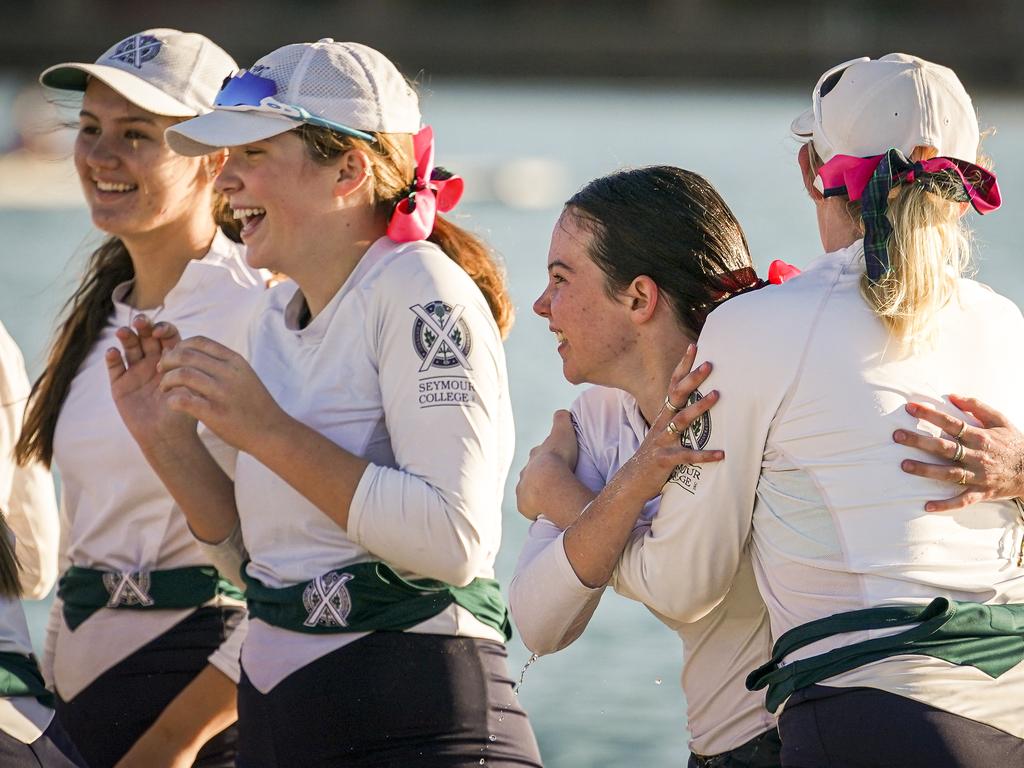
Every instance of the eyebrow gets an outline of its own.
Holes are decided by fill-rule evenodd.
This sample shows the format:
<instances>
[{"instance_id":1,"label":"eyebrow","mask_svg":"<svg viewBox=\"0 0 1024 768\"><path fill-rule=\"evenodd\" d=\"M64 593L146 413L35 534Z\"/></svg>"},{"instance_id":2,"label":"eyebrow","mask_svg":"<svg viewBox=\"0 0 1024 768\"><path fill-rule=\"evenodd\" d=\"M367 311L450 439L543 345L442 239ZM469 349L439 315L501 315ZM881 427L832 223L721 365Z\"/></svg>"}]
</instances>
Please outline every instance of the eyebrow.
<instances>
[{"instance_id":1,"label":"eyebrow","mask_svg":"<svg viewBox=\"0 0 1024 768\"><path fill-rule=\"evenodd\" d=\"M549 272L553 269L560 268L566 271L575 273L575 271L573 268L564 262L559 260L554 260L547 265L547 269Z\"/></svg>"},{"instance_id":2,"label":"eyebrow","mask_svg":"<svg viewBox=\"0 0 1024 768\"><path fill-rule=\"evenodd\" d=\"M114 119L116 122L125 123L143 123L156 126L156 122L151 118L140 116L126 116ZM80 110L80 117L88 117L93 119L99 121L98 117L92 113L85 110Z\"/></svg>"}]
</instances>

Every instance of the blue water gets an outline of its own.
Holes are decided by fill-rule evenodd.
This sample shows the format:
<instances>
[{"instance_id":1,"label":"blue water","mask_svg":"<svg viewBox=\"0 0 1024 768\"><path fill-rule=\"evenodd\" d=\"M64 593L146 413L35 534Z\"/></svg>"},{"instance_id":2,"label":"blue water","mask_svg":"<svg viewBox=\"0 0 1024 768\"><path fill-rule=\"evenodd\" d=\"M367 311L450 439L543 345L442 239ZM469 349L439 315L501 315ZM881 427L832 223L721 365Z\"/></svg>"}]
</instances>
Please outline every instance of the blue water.
<instances>
[{"instance_id":1,"label":"blue water","mask_svg":"<svg viewBox=\"0 0 1024 768\"><path fill-rule=\"evenodd\" d=\"M788 135L789 120L803 107L804 95L790 91L645 89L632 86L524 85L435 82L425 84L423 110L438 135L439 163L467 172L468 182L488 192L458 209L461 222L485 236L505 259L519 319L506 345L517 424L517 455L505 500L505 538L498 564L499 577L507 585L527 524L516 514L512 487L529 449L546 435L552 410L570 403L574 389L563 381L553 338L529 307L544 285L547 243L562 200L589 179L620 167L660 163L680 165L703 173L718 187L744 226L759 267L778 257L801 266L820 254L813 210L805 196L795 164L796 143ZM609 593L585 635L566 651L540 660L527 672L520 699L530 713L547 765L557 768L683 765L686 754L685 704L678 683L682 652L677 638L640 607ZM0 288L0 318L22 346L33 372L39 371L44 346L61 303L74 285L90 245L97 241L82 207L39 210L0 208L0 228L6 244ZM1024 214L1024 100L980 95L975 100L984 124L999 129L984 145L995 160L1006 202L1003 211L976 221L979 278L1020 303L1024 303L1024 271L1018 262L1017 217ZM529 653L515 640L509 650L515 677ZM34 633L40 635L46 609L29 605Z\"/></svg>"}]
</instances>

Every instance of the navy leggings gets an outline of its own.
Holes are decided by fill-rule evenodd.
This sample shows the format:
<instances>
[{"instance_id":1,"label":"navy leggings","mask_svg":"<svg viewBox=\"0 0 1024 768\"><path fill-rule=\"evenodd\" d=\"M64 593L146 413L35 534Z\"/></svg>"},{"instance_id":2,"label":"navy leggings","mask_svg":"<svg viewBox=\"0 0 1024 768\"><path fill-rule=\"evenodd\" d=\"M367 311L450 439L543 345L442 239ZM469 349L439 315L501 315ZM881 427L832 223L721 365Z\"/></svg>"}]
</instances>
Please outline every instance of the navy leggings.
<instances>
[{"instance_id":1,"label":"navy leggings","mask_svg":"<svg viewBox=\"0 0 1024 768\"><path fill-rule=\"evenodd\" d=\"M208 665L208 658L223 641L240 619L242 611L232 608L203 607L104 673L70 701L57 698L57 712L61 723L91 768L112 768L150 726L167 706ZM196 768L230 768L234 767L236 730L232 725L203 746L195 763Z\"/></svg>"},{"instance_id":2,"label":"navy leggings","mask_svg":"<svg viewBox=\"0 0 1024 768\"><path fill-rule=\"evenodd\" d=\"M342 768L383 767L450 768L485 765L495 768L539 768L541 761L532 729L512 690L513 684L507 673L505 646L497 642L473 638L397 632L375 632L306 665L263 695L253 687L244 673L239 686L238 768Z\"/></svg>"},{"instance_id":3,"label":"navy leggings","mask_svg":"<svg viewBox=\"0 0 1024 768\"><path fill-rule=\"evenodd\" d=\"M1024 740L995 728L898 695L871 688L835 688L813 685L790 696L779 722L783 746L782 763L785 768L1007 768L1024 765Z\"/></svg>"}]
</instances>

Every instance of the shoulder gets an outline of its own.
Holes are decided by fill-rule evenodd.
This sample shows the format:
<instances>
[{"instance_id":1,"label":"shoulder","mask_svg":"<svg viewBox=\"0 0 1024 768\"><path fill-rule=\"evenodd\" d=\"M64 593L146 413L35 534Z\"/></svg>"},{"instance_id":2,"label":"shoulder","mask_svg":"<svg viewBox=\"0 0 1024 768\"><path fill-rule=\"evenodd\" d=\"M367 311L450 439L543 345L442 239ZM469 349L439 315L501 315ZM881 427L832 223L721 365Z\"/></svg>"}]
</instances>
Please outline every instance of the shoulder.
<instances>
[{"instance_id":1,"label":"shoulder","mask_svg":"<svg viewBox=\"0 0 1024 768\"><path fill-rule=\"evenodd\" d=\"M632 401L631 397L621 390L600 386L591 386L576 398L570 409L581 445L593 450L610 443L617 444L619 433L626 416L627 400Z\"/></svg>"},{"instance_id":2,"label":"shoulder","mask_svg":"<svg viewBox=\"0 0 1024 768\"><path fill-rule=\"evenodd\" d=\"M1022 322L1022 315L1020 309L1015 302L1004 296L989 286L971 279L964 278L959 281L960 303L969 309L975 308L982 311L991 316L991 320L1016 323Z\"/></svg>"},{"instance_id":3,"label":"shoulder","mask_svg":"<svg viewBox=\"0 0 1024 768\"><path fill-rule=\"evenodd\" d=\"M0 405L5 405L14 400L25 396L26 392L20 391L27 388L27 380L23 358L20 348L9 334L4 326L0 322Z\"/></svg>"},{"instance_id":4,"label":"shoulder","mask_svg":"<svg viewBox=\"0 0 1024 768\"><path fill-rule=\"evenodd\" d=\"M410 295L417 290L428 289L442 290L458 296L468 295L475 297L480 292L465 271L436 245L426 240L398 244L387 242L375 244L374 249L380 248L380 252L366 254L375 260L366 274L363 285L386 294Z\"/></svg>"}]
</instances>

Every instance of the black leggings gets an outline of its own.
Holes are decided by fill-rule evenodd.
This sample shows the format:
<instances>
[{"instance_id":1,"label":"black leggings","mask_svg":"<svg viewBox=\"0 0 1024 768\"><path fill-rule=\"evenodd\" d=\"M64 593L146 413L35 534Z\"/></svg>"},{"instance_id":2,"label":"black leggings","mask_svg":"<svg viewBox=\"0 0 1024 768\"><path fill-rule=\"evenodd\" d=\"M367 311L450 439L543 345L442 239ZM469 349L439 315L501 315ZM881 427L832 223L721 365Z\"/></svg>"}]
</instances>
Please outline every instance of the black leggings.
<instances>
[{"instance_id":1,"label":"black leggings","mask_svg":"<svg viewBox=\"0 0 1024 768\"><path fill-rule=\"evenodd\" d=\"M104 673L70 701L57 698L57 712L61 723L91 768L110 768L117 763L179 693L207 666L209 657L223 641L240 619L242 611L232 608L203 607ZM236 728L232 725L210 740L201 750L195 763L196 768L233 768L235 755Z\"/></svg>"},{"instance_id":2,"label":"black leggings","mask_svg":"<svg viewBox=\"0 0 1024 768\"><path fill-rule=\"evenodd\" d=\"M686 768L779 768L781 764L781 744L778 730L774 728L754 737L744 744L727 752L711 756L691 755Z\"/></svg>"},{"instance_id":3,"label":"black leggings","mask_svg":"<svg viewBox=\"0 0 1024 768\"><path fill-rule=\"evenodd\" d=\"M0 729L0 765L4 768L87 768L86 764L55 717L40 737L30 744L25 744L6 733Z\"/></svg>"},{"instance_id":4,"label":"black leggings","mask_svg":"<svg viewBox=\"0 0 1024 768\"><path fill-rule=\"evenodd\" d=\"M782 764L787 768L1006 768L1024 765L1024 741L997 728L944 711L905 697L871 688L835 688L813 685L790 696L779 722L783 745Z\"/></svg>"},{"instance_id":5,"label":"black leggings","mask_svg":"<svg viewBox=\"0 0 1024 768\"><path fill-rule=\"evenodd\" d=\"M487 765L497 768L539 768L541 762L536 742L526 715L512 692L513 684L507 672L505 647L501 643L473 638L397 632L376 632L323 657L294 672L264 695L255 689L244 673L239 686L238 768L407 768L448 768Z\"/></svg>"}]
</instances>

